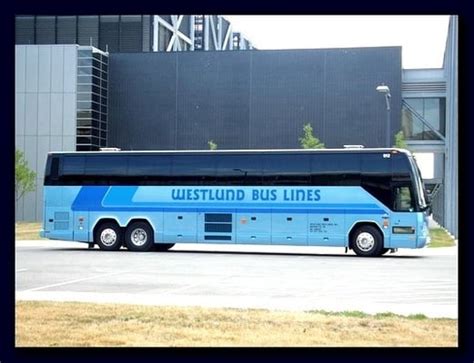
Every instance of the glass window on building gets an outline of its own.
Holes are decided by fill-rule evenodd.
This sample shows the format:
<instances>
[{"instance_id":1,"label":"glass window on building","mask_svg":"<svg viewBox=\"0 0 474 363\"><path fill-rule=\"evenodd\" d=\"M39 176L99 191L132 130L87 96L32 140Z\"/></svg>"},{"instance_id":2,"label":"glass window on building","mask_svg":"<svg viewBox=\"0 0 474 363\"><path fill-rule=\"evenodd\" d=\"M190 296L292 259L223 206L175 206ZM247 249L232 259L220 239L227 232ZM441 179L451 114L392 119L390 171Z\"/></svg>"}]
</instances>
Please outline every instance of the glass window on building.
<instances>
[{"instance_id":1,"label":"glass window on building","mask_svg":"<svg viewBox=\"0 0 474 363\"><path fill-rule=\"evenodd\" d=\"M439 140L439 138L434 131L429 128L423 121L428 122L430 126L444 136L445 134L446 113L445 109L446 99L442 97L440 98L406 98L405 101L408 105L403 107L402 112L402 126L406 139L411 140Z\"/></svg>"},{"instance_id":2,"label":"glass window on building","mask_svg":"<svg viewBox=\"0 0 474 363\"><path fill-rule=\"evenodd\" d=\"M107 65L108 60L107 56L95 51L91 49L80 49L78 56L77 98L77 128L76 151L96 150L107 145L107 89L102 87L107 87L107 80L108 76L107 71L102 68Z\"/></svg>"}]
</instances>

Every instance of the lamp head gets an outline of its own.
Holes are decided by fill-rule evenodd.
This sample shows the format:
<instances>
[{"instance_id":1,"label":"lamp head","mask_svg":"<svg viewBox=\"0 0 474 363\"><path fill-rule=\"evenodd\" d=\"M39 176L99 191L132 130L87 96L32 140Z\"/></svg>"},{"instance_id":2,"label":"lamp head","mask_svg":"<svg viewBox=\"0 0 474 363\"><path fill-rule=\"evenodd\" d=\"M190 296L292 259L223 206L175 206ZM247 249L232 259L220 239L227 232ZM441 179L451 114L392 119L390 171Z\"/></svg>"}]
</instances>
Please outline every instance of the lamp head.
<instances>
[{"instance_id":1,"label":"lamp head","mask_svg":"<svg viewBox=\"0 0 474 363\"><path fill-rule=\"evenodd\" d=\"M384 93L389 94L390 92L390 90L388 86L384 85L380 85L376 87L376 91L381 92L379 93Z\"/></svg>"}]
</instances>

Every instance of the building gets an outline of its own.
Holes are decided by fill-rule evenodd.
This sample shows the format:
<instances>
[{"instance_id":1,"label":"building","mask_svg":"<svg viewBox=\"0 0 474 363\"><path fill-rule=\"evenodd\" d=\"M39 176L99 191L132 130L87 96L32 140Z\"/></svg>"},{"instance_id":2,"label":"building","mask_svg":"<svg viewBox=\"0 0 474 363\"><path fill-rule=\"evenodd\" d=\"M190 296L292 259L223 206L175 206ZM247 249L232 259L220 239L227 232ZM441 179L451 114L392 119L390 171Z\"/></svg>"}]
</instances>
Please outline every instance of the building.
<instances>
[{"instance_id":1,"label":"building","mask_svg":"<svg viewBox=\"0 0 474 363\"><path fill-rule=\"evenodd\" d=\"M458 98L458 16L451 16L449 24L444 57L443 67L439 69L404 69L402 74L402 128L406 136L409 149L414 152L420 165L423 178L431 193L433 202L433 218L447 228L454 236L458 236Z\"/></svg>"},{"instance_id":2,"label":"building","mask_svg":"<svg viewBox=\"0 0 474 363\"><path fill-rule=\"evenodd\" d=\"M234 33L231 25L224 17L217 15L85 15L81 16L17 16L15 20L16 24L15 44L74 44L94 47L110 53L122 52L155 52L188 51L230 50L253 49L252 43L239 33Z\"/></svg>"},{"instance_id":3,"label":"building","mask_svg":"<svg viewBox=\"0 0 474 363\"><path fill-rule=\"evenodd\" d=\"M45 155L49 150L94 150L106 146L129 150L146 149L203 149L213 139L221 149L264 148L297 148L303 124L311 123L317 136L329 147L341 147L345 144L362 144L368 147L386 146L385 135L389 132L391 141L399 129L404 131L409 146L423 162L422 171L435 196L435 217L453 233L457 232L457 17L451 18L443 69L405 70L401 67L401 47L287 50L262 51L253 49L250 43L234 32L222 16L137 16L133 27L126 22L133 19L124 16L92 17L51 17L46 27L44 17L17 17L16 76L16 146L25 151L30 166L38 172L38 185L42 184ZM41 220L41 187L35 192L25 196L17 205L17 218L21 220ZM387 114L384 97L374 89L382 83L389 85L391 94L390 126L387 130ZM69 38L65 40L66 21L70 21ZM46 32L54 22L56 30ZM79 44L59 44L68 40Z\"/></svg>"}]
</instances>

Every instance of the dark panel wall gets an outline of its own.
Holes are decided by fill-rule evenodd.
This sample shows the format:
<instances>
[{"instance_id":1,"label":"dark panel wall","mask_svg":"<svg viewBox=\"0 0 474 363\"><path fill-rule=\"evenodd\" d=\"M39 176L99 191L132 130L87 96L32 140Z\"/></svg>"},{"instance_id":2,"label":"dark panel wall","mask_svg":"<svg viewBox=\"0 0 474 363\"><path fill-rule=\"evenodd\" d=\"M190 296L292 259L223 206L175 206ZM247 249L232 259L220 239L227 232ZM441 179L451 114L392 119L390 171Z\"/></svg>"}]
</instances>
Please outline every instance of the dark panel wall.
<instances>
[{"instance_id":1,"label":"dark panel wall","mask_svg":"<svg viewBox=\"0 0 474 363\"><path fill-rule=\"evenodd\" d=\"M368 147L384 147L387 114L384 96L374 89L383 82L391 87L391 105L392 137L400 129L401 107L401 47L396 47L373 48L218 52L195 52L114 54L110 55L109 145L129 149L208 149L207 141L213 139L220 149L255 148L298 148L303 124L311 123L315 133L328 147L341 147L345 144L362 144Z\"/></svg>"},{"instance_id":2,"label":"dark panel wall","mask_svg":"<svg viewBox=\"0 0 474 363\"><path fill-rule=\"evenodd\" d=\"M54 16L37 16L36 21L36 44L55 44L56 42L55 28L56 26L55 22L56 20Z\"/></svg>"},{"instance_id":3,"label":"dark panel wall","mask_svg":"<svg viewBox=\"0 0 474 363\"><path fill-rule=\"evenodd\" d=\"M241 52L235 55L228 52L206 52L198 55L200 61L196 62L195 52L177 54L178 79L177 116L177 149L197 149L208 148L207 141L212 139L222 147L231 148L246 148L249 123L249 67L248 56Z\"/></svg>"},{"instance_id":4,"label":"dark panel wall","mask_svg":"<svg viewBox=\"0 0 474 363\"><path fill-rule=\"evenodd\" d=\"M61 16L57 18L57 44L75 44L77 37L77 16Z\"/></svg>"},{"instance_id":5,"label":"dark panel wall","mask_svg":"<svg viewBox=\"0 0 474 363\"><path fill-rule=\"evenodd\" d=\"M147 52L152 50L151 37L152 27L150 15L126 15L118 16L100 15L85 15L83 16L19 16L15 17L16 44L68 44L91 45L105 51L106 49L110 52Z\"/></svg>"},{"instance_id":6,"label":"dark panel wall","mask_svg":"<svg viewBox=\"0 0 474 363\"><path fill-rule=\"evenodd\" d=\"M322 126L324 122L324 112L325 92L324 85L320 83L324 76L324 62L325 52L292 51L265 51L263 52L254 52L251 61L252 72L251 105L252 111L250 117L249 148L275 148L279 145L284 148L298 147L298 138L304 123L312 123L315 134L322 138Z\"/></svg>"},{"instance_id":7,"label":"dark panel wall","mask_svg":"<svg viewBox=\"0 0 474 363\"><path fill-rule=\"evenodd\" d=\"M35 44L35 22L36 20L34 16L15 16L15 44Z\"/></svg>"},{"instance_id":8,"label":"dark panel wall","mask_svg":"<svg viewBox=\"0 0 474 363\"><path fill-rule=\"evenodd\" d=\"M122 54L114 59L113 66L109 55L109 115L108 131L109 145L120 144L122 148L131 150L146 149L175 149L176 141L176 57L175 53L162 53L158 65L156 61L156 53L142 53L140 58L134 54ZM160 77L153 76L159 69ZM113 72L112 68L118 71ZM114 90L112 95L110 90Z\"/></svg>"},{"instance_id":9,"label":"dark panel wall","mask_svg":"<svg viewBox=\"0 0 474 363\"><path fill-rule=\"evenodd\" d=\"M84 16L78 16L78 25L77 44L82 45L91 45L98 48L99 46L99 16L91 16L88 15Z\"/></svg>"}]
</instances>

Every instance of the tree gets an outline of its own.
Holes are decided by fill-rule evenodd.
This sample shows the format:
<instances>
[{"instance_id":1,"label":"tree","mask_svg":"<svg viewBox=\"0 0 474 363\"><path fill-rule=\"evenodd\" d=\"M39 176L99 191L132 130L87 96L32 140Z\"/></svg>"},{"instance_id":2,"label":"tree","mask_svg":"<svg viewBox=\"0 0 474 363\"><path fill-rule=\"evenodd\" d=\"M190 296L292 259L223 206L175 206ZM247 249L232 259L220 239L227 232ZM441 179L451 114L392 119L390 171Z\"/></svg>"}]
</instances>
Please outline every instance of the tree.
<instances>
[{"instance_id":1,"label":"tree","mask_svg":"<svg viewBox=\"0 0 474 363\"><path fill-rule=\"evenodd\" d=\"M407 145L405 139L405 137L402 129L395 135L395 143L394 147L398 148L407 149Z\"/></svg>"},{"instance_id":2,"label":"tree","mask_svg":"<svg viewBox=\"0 0 474 363\"><path fill-rule=\"evenodd\" d=\"M35 191L35 183L36 173L30 169L22 151L16 149L15 154L15 193L16 201L18 201L25 193Z\"/></svg>"},{"instance_id":3,"label":"tree","mask_svg":"<svg viewBox=\"0 0 474 363\"><path fill-rule=\"evenodd\" d=\"M216 150L218 145L212 140L210 140L208 141L209 149L212 150Z\"/></svg>"},{"instance_id":4,"label":"tree","mask_svg":"<svg viewBox=\"0 0 474 363\"><path fill-rule=\"evenodd\" d=\"M313 135L313 130L312 126L308 123L303 126L303 136L299 139L301 146L305 149L318 149L325 148L325 145L318 138Z\"/></svg>"}]
</instances>

